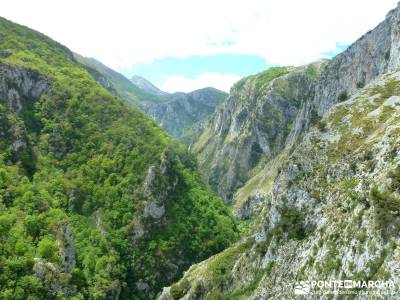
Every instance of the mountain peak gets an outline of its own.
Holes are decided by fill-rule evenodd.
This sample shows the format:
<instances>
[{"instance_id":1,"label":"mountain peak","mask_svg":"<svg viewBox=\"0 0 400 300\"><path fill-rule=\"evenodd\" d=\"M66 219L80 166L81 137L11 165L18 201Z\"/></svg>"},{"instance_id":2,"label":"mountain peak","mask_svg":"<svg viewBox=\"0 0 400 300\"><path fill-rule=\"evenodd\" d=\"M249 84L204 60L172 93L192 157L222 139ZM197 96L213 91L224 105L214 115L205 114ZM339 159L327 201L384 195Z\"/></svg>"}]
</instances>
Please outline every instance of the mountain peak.
<instances>
[{"instance_id":1,"label":"mountain peak","mask_svg":"<svg viewBox=\"0 0 400 300\"><path fill-rule=\"evenodd\" d=\"M149 81L146 79L138 75L135 75L129 80L139 88L145 91L150 94L160 96L169 94L161 90Z\"/></svg>"}]
</instances>

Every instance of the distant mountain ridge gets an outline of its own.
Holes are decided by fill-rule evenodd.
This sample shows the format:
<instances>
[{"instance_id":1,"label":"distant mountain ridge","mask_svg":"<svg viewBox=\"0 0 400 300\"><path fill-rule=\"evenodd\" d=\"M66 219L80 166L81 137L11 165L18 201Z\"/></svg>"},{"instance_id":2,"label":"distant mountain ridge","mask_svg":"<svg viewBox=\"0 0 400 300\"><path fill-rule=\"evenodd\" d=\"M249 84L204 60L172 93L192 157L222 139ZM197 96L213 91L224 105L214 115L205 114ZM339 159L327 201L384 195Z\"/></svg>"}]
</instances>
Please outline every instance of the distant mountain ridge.
<instances>
[{"instance_id":1,"label":"distant mountain ridge","mask_svg":"<svg viewBox=\"0 0 400 300\"><path fill-rule=\"evenodd\" d=\"M206 119L213 113L218 105L226 99L227 93L211 87L208 87L188 93L179 92L163 96L165 101L158 103L148 105L143 110L168 132L174 136L179 138L183 138L186 135L193 125Z\"/></svg>"},{"instance_id":2,"label":"distant mountain ridge","mask_svg":"<svg viewBox=\"0 0 400 300\"><path fill-rule=\"evenodd\" d=\"M188 133L193 125L206 119L213 113L218 105L226 98L228 94L212 87L208 87L188 93L178 92L170 94L163 91L146 79L140 76L136 75L130 80L123 75L108 67L94 58L87 58L75 53L74 56L76 60L84 66L101 85L113 94L123 100L128 104L136 107L148 115L170 134L178 138L184 138Z\"/></svg>"},{"instance_id":3,"label":"distant mountain ridge","mask_svg":"<svg viewBox=\"0 0 400 300\"><path fill-rule=\"evenodd\" d=\"M145 90L139 87L133 83L123 75L112 69L94 58L88 57L84 57L74 52L74 58L85 67L98 82L109 91L129 104L139 108L147 104L164 100L156 95L149 93Z\"/></svg>"},{"instance_id":4,"label":"distant mountain ridge","mask_svg":"<svg viewBox=\"0 0 400 300\"><path fill-rule=\"evenodd\" d=\"M154 95L159 96L168 95L168 93L161 90L149 81L146 79L138 75L134 75L130 80L131 82L139 88L148 93Z\"/></svg>"}]
</instances>

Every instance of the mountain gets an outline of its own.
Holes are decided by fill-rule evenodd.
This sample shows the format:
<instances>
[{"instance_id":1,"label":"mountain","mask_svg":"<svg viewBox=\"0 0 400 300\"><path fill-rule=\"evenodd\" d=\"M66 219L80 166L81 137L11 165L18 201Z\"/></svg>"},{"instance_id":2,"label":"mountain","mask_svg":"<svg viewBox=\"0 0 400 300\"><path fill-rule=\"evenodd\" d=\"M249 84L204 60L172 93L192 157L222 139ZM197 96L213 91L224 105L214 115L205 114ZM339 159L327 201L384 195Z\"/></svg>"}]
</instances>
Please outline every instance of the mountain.
<instances>
[{"instance_id":1,"label":"mountain","mask_svg":"<svg viewBox=\"0 0 400 300\"><path fill-rule=\"evenodd\" d=\"M154 85L149 81L142 77L137 75L134 75L130 80L132 83L144 91L152 95L161 96L169 94L163 91L162 91Z\"/></svg>"},{"instance_id":2,"label":"mountain","mask_svg":"<svg viewBox=\"0 0 400 300\"><path fill-rule=\"evenodd\" d=\"M181 139L188 135L191 128L196 124L205 120L213 113L218 105L226 98L227 94L214 88L204 88L188 93L175 93L163 96L164 101L159 103L148 105L142 109L147 114L153 118L159 125L172 135Z\"/></svg>"},{"instance_id":3,"label":"mountain","mask_svg":"<svg viewBox=\"0 0 400 300\"><path fill-rule=\"evenodd\" d=\"M230 211L216 195L200 179L193 156L145 115L113 95L98 83L98 74L80 64L70 50L40 33L0 18L0 275L0 299L153 299L162 287L170 284L182 276L182 272L192 264L222 250L237 238L238 233ZM106 75L117 84L117 79L110 70Z\"/></svg>"},{"instance_id":4,"label":"mountain","mask_svg":"<svg viewBox=\"0 0 400 300\"><path fill-rule=\"evenodd\" d=\"M75 59L84 66L101 85L114 95L124 100L127 104L138 108L153 119L163 128L172 135L188 142L191 141L190 132L191 128L197 123L203 122L227 96L225 92L212 88L206 88L187 93L177 93L169 94L160 90L147 80L139 76L133 76L130 81L124 76L92 58L86 58L74 53Z\"/></svg>"},{"instance_id":5,"label":"mountain","mask_svg":"<svg viewBox=\"0 0 400 300\"><path fill-rule=\"evenodd\" d=\"M154 94L150 93L134 84L121 74L108 67L97 60L93 58L84 57L74 52L74 58L85 67L98 82L111 93L122 99L130 105L140 108L147 104L156 103L163 101L163 99Z\"/></svg>"},{"instance_id":6,"label":"mountain","mask_svg":"<svg viewBox=\"0 0 400 300\"><path fill-rule=\"evenodd\" d=\"M192 266L178 282L164 289L158 299L295 299L294 288L300 282L339 280L367 281L388 280L393 284L393 288L373 290L381 295L366 295L359 292L372 291L364 288L348 289L354 299L387 298L386 291L395 295L400 292L400 278L397 271L400 267L399 253L400 205L400 27L400 5L387 15L384 21L330 61L322 61L301 67L273 68L263 73L243 79L235 85L226 101L212 116L197 137L192 149L199 158L202 171L216 191L231 204L237 217L242 220L240 225L242 237L238 243L202 262ZM338 296L316 294L330 290L311 287L304 297L311 299L317 298L330 299Z\"/></svg>"},{"instance_id":7,"label":"mountain","mask_svg":"<svg viewBox=\"0 0 400 300\"><path fill-rule=\"evenodd\" d=\"M280 67L272 68L262 73L243 79L234 85L228 98L216 111L211 118L208 125L199 135L191 148L198 158L200 167L212 187L228 202L232 202L233 194L248 181L263 166L281 153L286 144L293 139L302 125L295 125L297 118L301 114L307 100L313 97L316 84L322 68L326 65L326 60L303 67Z\"/></svg>"}]
</instances>

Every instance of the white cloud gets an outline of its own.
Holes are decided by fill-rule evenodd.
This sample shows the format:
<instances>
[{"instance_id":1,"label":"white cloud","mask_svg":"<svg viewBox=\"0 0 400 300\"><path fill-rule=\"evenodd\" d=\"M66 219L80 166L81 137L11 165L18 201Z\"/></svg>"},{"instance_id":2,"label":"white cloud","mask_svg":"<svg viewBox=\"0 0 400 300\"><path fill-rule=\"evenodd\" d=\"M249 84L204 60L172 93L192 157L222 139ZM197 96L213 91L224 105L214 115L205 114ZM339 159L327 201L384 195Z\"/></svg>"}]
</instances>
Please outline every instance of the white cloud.
<instances>
[{"instance_id":1,"label":"white cloud","mask_svg":"<svg viewBox=\"0 0 400 300\"><path fill-rule=\"evenodd\" d=\"M200 74L194 78L189 78L181 76L171 76L167 77L163 83L160 88L167 92L174 92L178 91L183 92L189 92L198 89L206 87L214 87L224 91L229 92L231 86L242 77L240 76L231 74L229 75L212 72Z\"/></svg>"},{"instance_id":2,"label":"white cloud","mask_svg":"<svg viewBox=\"0 0 400 300\"><path fill-rule=\"evenodd\" d=\"M344 43L351 43L364 33L378 24L389 10L395 7L397 0L366 1L362 0L249 0L245 1L227 0L168 0L131 0L95 0L82 1L78 0L2 0L0 15L41 31L66 45L75 51L87 56L92 56L119 70L130 67L133 63L144 63L168 56L181 58L193 55L210 55L222 53L254 54L261 55L270 63L283 65L292 64L298 65L319 58L323 52L335 50L337 42Z\"/></svg>"}]
</instances>

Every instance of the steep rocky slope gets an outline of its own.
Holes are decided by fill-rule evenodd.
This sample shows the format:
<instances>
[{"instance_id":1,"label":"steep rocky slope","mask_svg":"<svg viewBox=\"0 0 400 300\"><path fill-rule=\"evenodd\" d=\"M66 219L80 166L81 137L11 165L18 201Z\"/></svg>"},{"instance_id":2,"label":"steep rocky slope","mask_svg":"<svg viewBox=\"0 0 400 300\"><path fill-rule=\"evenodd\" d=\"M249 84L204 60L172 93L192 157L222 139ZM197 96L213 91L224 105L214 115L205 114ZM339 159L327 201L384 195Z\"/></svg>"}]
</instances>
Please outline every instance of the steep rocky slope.
<instances>
[{"instance_id":1,"label":"steep rocky slope","mask_svg":"<svg viewBox=\"0 0 400 300\"><path fill-rule=\"evenodd\" d=\"M260 126L256 126L257 115L252 107L243 110L243 102L257 105L256 80L259 75L241 82L236 85L224 106L216 112L192 148L200 158L204 173L219 193L233 203L236 214L243 219L244 236L239 243L205 261L191 267L180 281L164 290L159 299L293 299L295 282L311 280L393 280L395 289L378 289L373 292L394 292L393 299L400 293L400 250L399 246L400 202L400 68L398 52L400 40L398 33L400 18L400 7L388 13L384 22L358 40L344 52L318 68L321 72L306 85L297 86L286 78L305 71L285 68L287 74L279 74L264 85L262 103L268 111L280 104L273 92L279 82L285 82L284 95L294 90L297 99L302 99L300 107L290 110L294 106L280 106L280 112L293 111L289 118L274 119L270 114L268 120L273 120L274 126L261 134L265 142L259 150L261 157L254 168L251 163L252 150L248 143L260 142ZM359 295L350 297L361 299L386 299L390 296ZM307 298L332 299L333 295L319 296L315 293ZM247 175L242 179L231 168ZM312 91L308 94L302 93L308 87Z\"/></svg>"},{"instance_id":2,"label":"steep rocky slope","mask_svg":"<svg viewBox=\"0 0 400 300\"><path fill-rule=\"evenodd\" d=\"M147 117L136 109L130 108L100 85L91 74L76 61L71 51L42 34L0 18L0 299L153 299L160 288L178 279L187 267L227 247L237 236L234 221L221 199L217 198L199 178L192 155Z\"/></svg>"},{"instance_id":3,"label":"steep rocky slope","mask_svg":"<svg viewBox=\"0 0 400 300\"><path fill-rule=\"evenodd\" d=\"M293 298L293 286L297 281L306 280L352 279L357 280L393 280L399 293L400 241L398 234L400 219L400 134L400 71L386 76L373 82L346 102L336 105L307 134L302 141L281 165L270 192L261 199L262 209L253 234L236 245L191 268L178 283L165 290L161 299L177 299L185 295L184 299L287 299Z\"/></svg>"},{"instance_id":4,"label":"steep rocky slope","mask_svg":"<svg viewBox=\"0 0 400 300\"><path fill-rule=\"evenodd\" d=\"M296 122L299 116L303 113L308 100L314 97L315 88L322 68L326 65L326 61L321 61L302 67L282 67L272 68L262 73L243 79L234 85L228 98L224 103L214 114L191 148L198 158L203 172L208 178L210 185L227 201L232 203L233 193L255 174L260 167L278 155L289 141L294 139L293 134L298 135L299 128L305 125Z\"/></svg>"},{"instance_id":5,"label":"steep rocky slope","mask_svg":"<svg viewBox=\"0 0 400 300\"><path fill-rule=\"evenodd\" d=\"M400 13L399 9L394 9L388 13L384 21L375 28L364 35L353 44L344 52L333 58L328 67L322 75L320 82L316 91L315 104L317 110L320 115L327 111L333 104L351 94L356 90L382 74L393 71L398 69L400 64L400 29L399 25L400 17Z\"/></svg>"},{"instance_id":6,"label":"steep rocky slope","mask_svg":"<svg viewBox=\"0 0 400 300\"><path fill-rule=\"evenodd\" d=\"M363 36L346 50L328 62L322 61L313 65L316 69L311 72L305 72L305 66L302 73L312 79L309 83L287 84L283 88L279 86L279 82L288 80L284 78L292 77L295 69L285 68L283 74L274 71L280 69L271 69L263 74L271 73L266 83L262 83L263 73L241 80L233 89L225 105L216 112L198 135L191 149L198 156L201 168L211 185L226 201L235 203L248 197L247 193L252 187L244 188L239 196L238 189L249 183L256 185L262 178L271 177L264 172L271 172L272 167L265 168L274 156L281 153L283 148L293 144L299 135L307 129L308 125L314 122L334 104L348 99L351 95L382 74L395 70L400 64L398 53L400 38L397 24L400 19L399 10L395 9L388 13L385 20L374 29ZM299 106L294 110L289 118L280 118L280 114L287 112L288 107L280 108L278 114L273 113L281 102L274 99L276 94L292 99L298 98ZM253 156L263 157L263 162L254 168ZM264 85L261 93L256 89L257 81L259 85ZM271 140L271 136L277 136L278 140ZM267 125L274 128L262 128ZM257 101L262 104L253 104Z\"/></svg>"}]
</instances>

